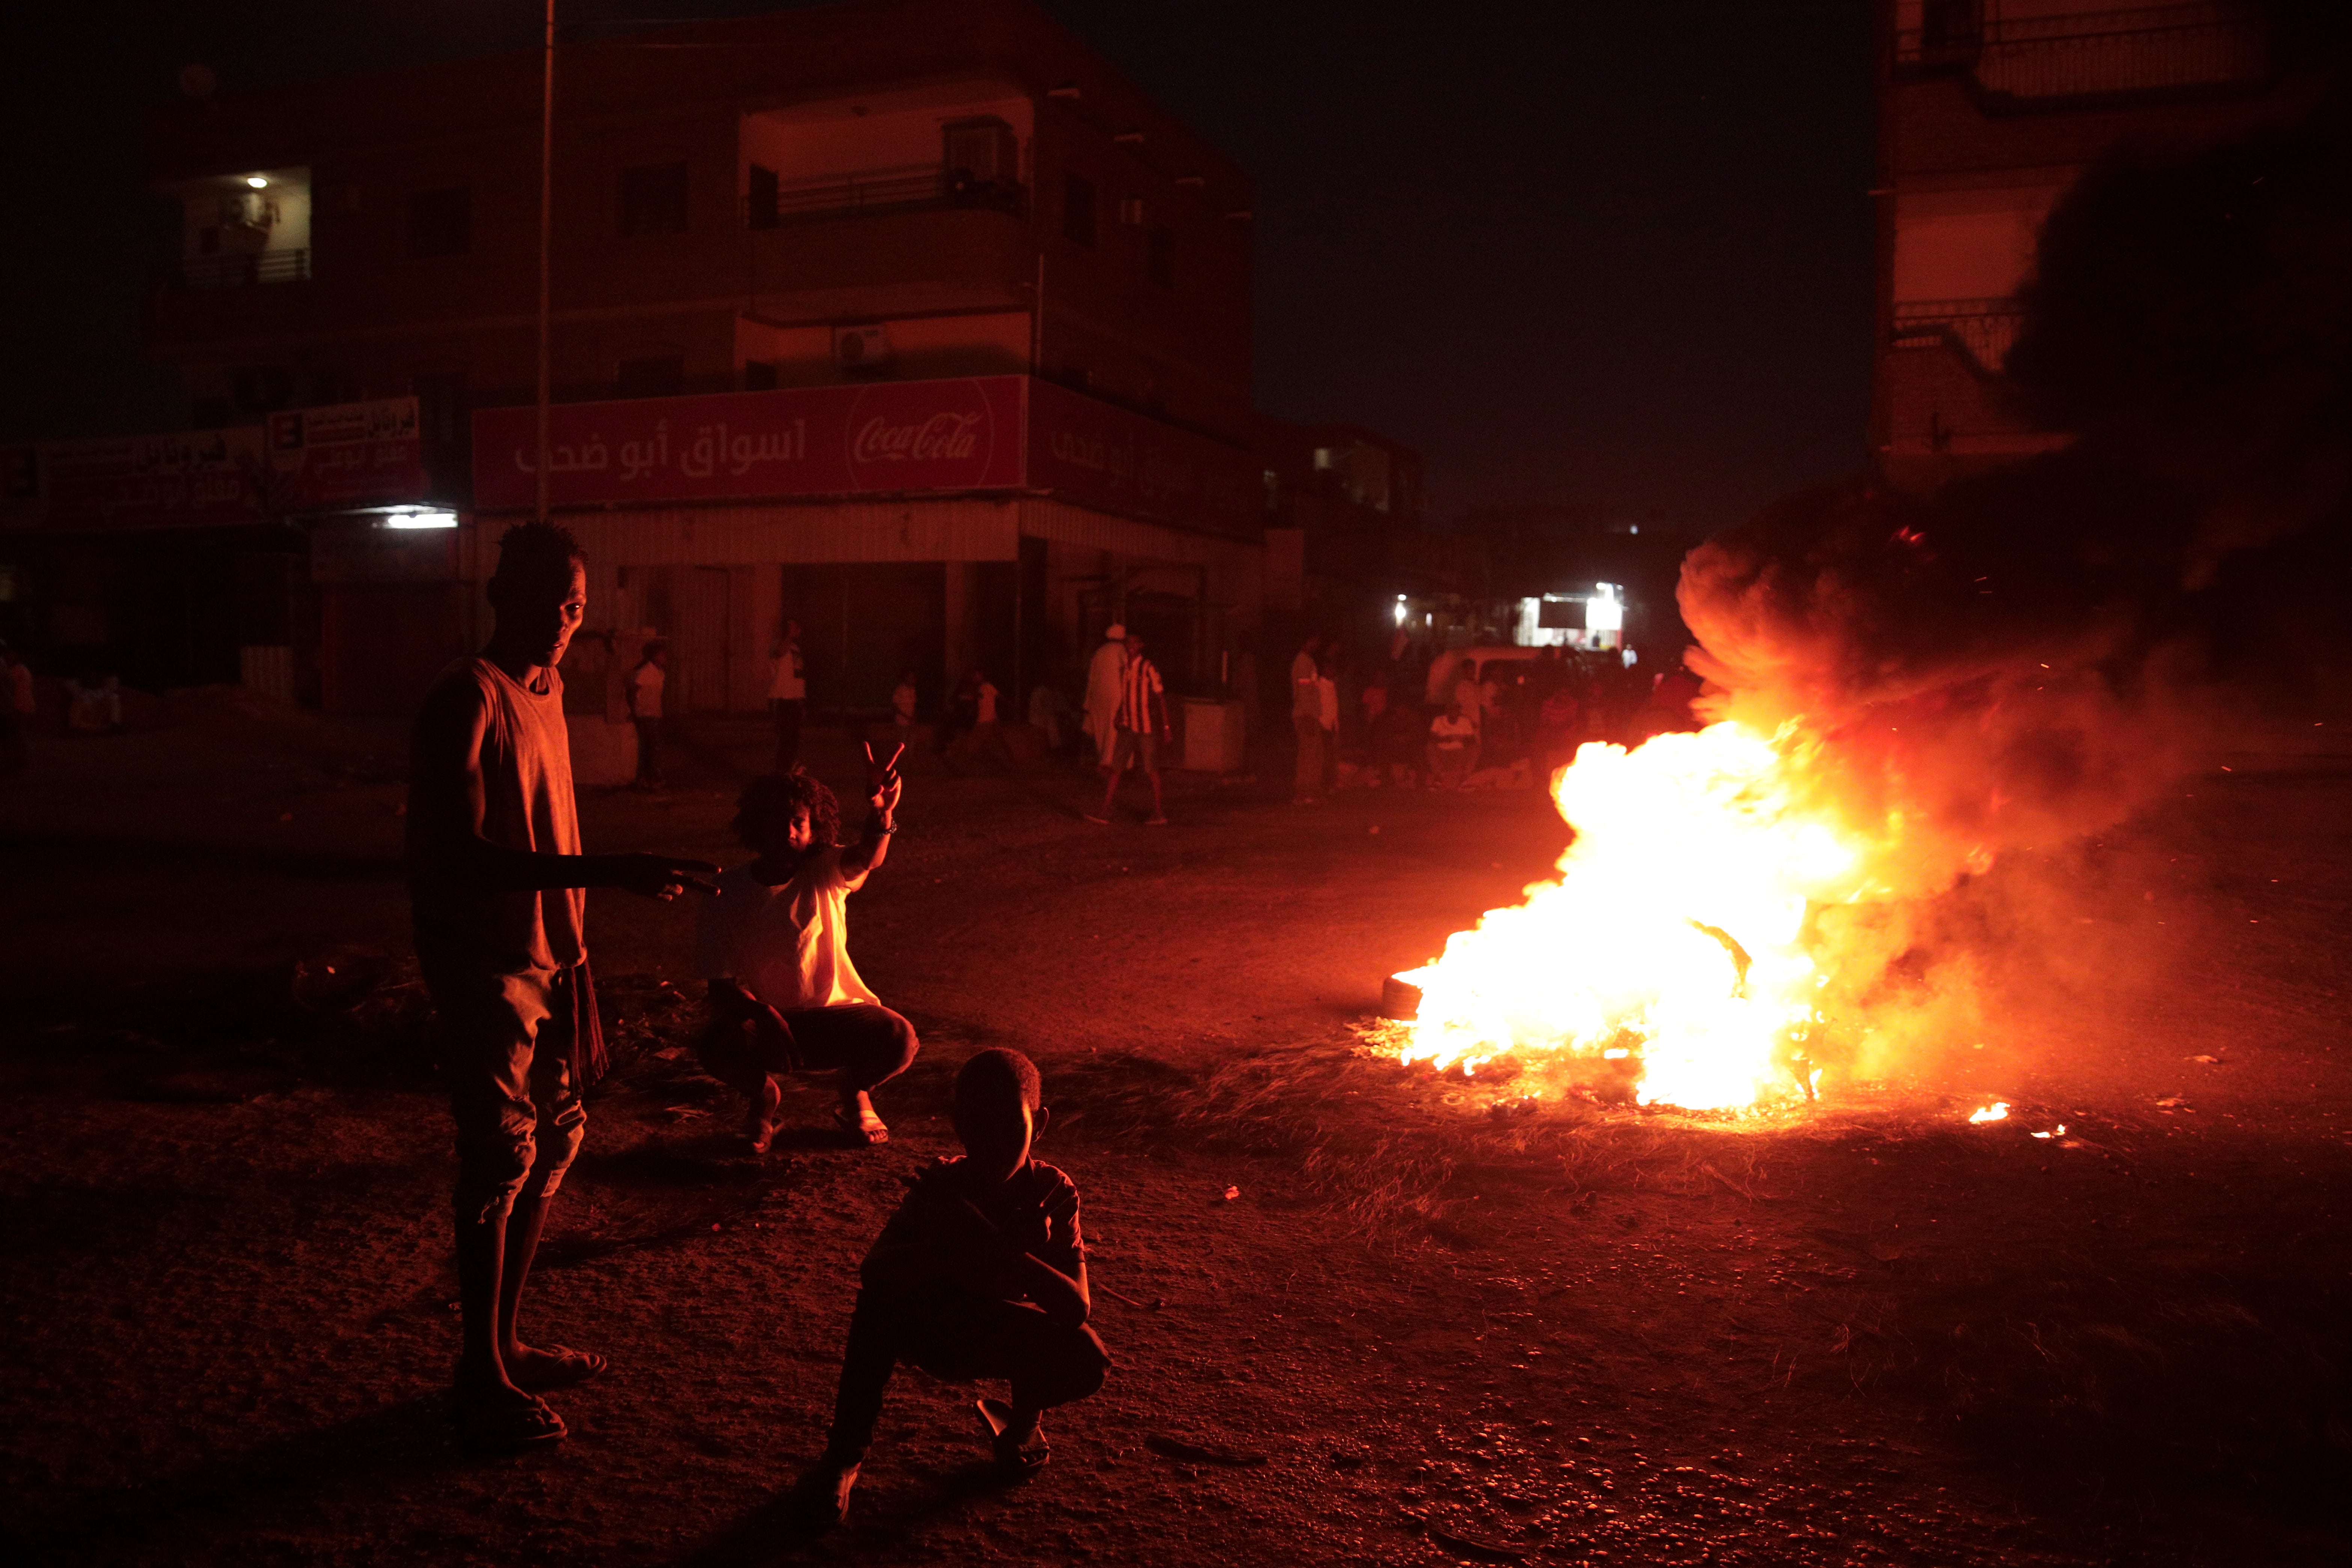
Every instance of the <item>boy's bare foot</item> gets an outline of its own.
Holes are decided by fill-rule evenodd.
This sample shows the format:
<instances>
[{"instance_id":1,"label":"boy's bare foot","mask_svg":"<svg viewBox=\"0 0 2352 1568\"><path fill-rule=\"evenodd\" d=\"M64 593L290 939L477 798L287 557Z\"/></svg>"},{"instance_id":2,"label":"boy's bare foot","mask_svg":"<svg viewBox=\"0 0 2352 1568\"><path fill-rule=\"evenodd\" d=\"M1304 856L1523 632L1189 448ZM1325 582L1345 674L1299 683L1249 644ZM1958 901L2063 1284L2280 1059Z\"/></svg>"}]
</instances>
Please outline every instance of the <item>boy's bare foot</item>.
<instances>
[{"instance_id":1,"label":"boy's bare foot","mask_svg":"<svg viewBox=\"0 0 2352 1568\"><path fill-rule=\"evenodd\" d=\"M509 1382L518 1389L532 1394L574 1386L594 1379L610 1366L607 1358L594 1352L579 1351L559 1345L540 1348L519 1344L506 1351L504 1358Z\"/></svg>"},{"instance_id":2,"label":"boy's bare foot","mask_svg":"<svg viewBox=\"0 0 2352 1568\"><path fill-rule=\"evenodd\" d=\"M782 1100L782 1090L774 1077L763 1078L761 1097L751 1105L742 1131L750 1154L764 1155L772 1146Z\"/></svg>"},{"instance_id":3,"label":"boy's bare foot","mask_svg":"<svg viewBox=\"0 0 2352 1568\"><path fill-rule=\"evenodd\" d=\"M451 1391L450 1415L463 1440L475 1447L509 1451L562 1442L569 1434L561 1417L543 1400L508 1384L484 1385L462 1382Z\"/></svg>"},{"instance_id":4,"label":"boy's bare foot","mask_svg":"<svg viewBox=\"0 0 2352 1568\"><path fill-rule=\"evenodd\" d=\"M1035 1415L1017 1412L1005 1401L983 1397L975 1402L975 1411L990 1436L993 1459L1000 1473L1011 1479L1025 1479L1045 1467L1050 1458L1050 1447L1043 1436L1041 1420Z\"/></svg>"},{"instance_id":5,"label":"boy's bare foot","mask_svg":"<svg viewBox=\"0 0 2352 1568\"><path fill-rule=\"evenodd\" d=\"M854 1098L845 1098L835 1114L836 1122L848 1133L869 1147L888 1142L888 1129L874 1110L867 1093L859 1090Z\"/></svg>"},{"instance_id":6,"label":"boy's bare foot","mask_svg":"<svg viewBox=\"0 0 2352 1568\"><path fill-rule=\"evenodd\" d=\"M851 1495L859 1473L858 1464L843 1464L828 1458L821 1460L803 1474L794 1487L787 1510L793 1524L812 1533L820 1533L845 1523Z\"/></svg>"}]
</instances>

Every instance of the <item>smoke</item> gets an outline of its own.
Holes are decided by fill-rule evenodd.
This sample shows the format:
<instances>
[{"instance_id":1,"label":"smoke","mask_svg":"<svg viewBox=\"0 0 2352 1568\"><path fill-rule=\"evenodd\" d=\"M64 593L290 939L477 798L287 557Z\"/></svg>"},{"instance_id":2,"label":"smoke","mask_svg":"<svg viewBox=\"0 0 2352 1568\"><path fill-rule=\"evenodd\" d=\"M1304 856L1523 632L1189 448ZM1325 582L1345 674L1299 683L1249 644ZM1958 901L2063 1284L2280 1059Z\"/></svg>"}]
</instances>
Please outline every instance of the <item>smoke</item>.
<instances>
[{"instance_id":1,"label":"smoke","mask_svg":"<svg viewBox=\"0 0 2352 1568\"><path fill-rule=\"evenodd\" d=\"M2352 143L2344 100L2330 95L2299 124L2193 153L2120 155L2084 176L2049 218L2008 374L2015 407L2042 429L2074 433L2066 448L1916 495L1864 481L1795 495L1695 551L1685 562L1677 597L1696 642L1687 663L1710 684L1702 710L1770 729L1791 720L1818 742L1823 793L1861 828L1901 837L1876 903L1822 915L1853 956L1852 984L1879 1006L1901 993L1945 1025L1983 1004L1976 983L2012 948L2050 936L2028 911L2048 890L2003 901L1981 883L1990 867L2021 850L2053 856L2130 816L2174 782L2226 716L2266 710L2311 716L2340 694L2352 609L2347 544L2352 458Z\"/></svg>"}]
</instances>

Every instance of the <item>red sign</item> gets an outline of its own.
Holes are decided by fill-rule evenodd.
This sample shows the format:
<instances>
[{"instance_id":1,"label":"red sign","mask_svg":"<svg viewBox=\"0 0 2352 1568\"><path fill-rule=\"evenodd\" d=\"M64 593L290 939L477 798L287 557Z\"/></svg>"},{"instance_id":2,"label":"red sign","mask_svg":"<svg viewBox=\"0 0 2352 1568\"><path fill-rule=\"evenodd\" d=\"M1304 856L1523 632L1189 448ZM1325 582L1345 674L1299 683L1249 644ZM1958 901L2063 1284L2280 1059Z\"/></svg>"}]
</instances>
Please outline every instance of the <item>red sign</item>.
<instances>
[{"instance_id":1,"label":"red sign","mask_svg":"<svg viewBox=\"0 0 2352 1568\"><path fill-rule=\"evenodd\" d=\"M1020 488L1020 377L1001 376L554 405L549 411L549 499L552 506L735 500L788 496L941 491ZM476 506L486 510L517 510L536 504L536 410L509 406L476 412Z\"/></svg>"},{"instance_id":2,"label":"red sign","mask_svg":"<svg viewBox=\"0 0 2352 1568\"><path fill-rule=\"evenodd\" d=\"M549 501L555 507L848 495L1045 490L1094 509L1251 538L1262 521L1262 464L1247 452L1026 376L997 376L554 405L549 410ZM508 406L476 413L476 505L485 511L519 510L535 505L536 410Z\"/></svg>"},{"instance_id":3,"label":"red sign","mask_svg":"<svg viewBox=\"0 0 2352 1568\"><path fill-rule=\"evenodd\" d=\"M426 491L415 397L273 413L265 426L53 443L8 449L0 464L0 520L29 526L77 529L238 526L274 517L419 500Z\"/></svg>"},{"instance_id":4,"label":"red sign","mask_svg":"<svg viewBox=\"0 0 2352 1568\"><path fill-rule=\"evenodd\" d=\"M8 453L7 519L24 525L96 529L184 526L233 526L257 521L260 516L252 476L260 460L260 432L254 427L169 435L47 443Z\"/></svg>"},{"instance_id":5,"label":"red sign","mask_svg":"<svg viewBox=\"0 0 2352 1568\"><path fill-rule=\"evenodd\" d=\"M412 396L279 412L269 416L266 428L268 476L266 482L271 510L282 514L330 510L361 505L411 501L424 497L426 488L416 399Z\"/></svg>"},{"instance_id":6,"label":"red sign","mask_svg":"<svg viewBox=\"0 0 2352 1568\"><path fill-rule=\"evenodd\" d=\"M1245 452L1190 431L1141 416L1049 383L1031 382L1027 483L1084 506L1124 515L1152 519L1205 531L1248 537L1264 524L1264 464Z\"/></svg>"}]
</instances>

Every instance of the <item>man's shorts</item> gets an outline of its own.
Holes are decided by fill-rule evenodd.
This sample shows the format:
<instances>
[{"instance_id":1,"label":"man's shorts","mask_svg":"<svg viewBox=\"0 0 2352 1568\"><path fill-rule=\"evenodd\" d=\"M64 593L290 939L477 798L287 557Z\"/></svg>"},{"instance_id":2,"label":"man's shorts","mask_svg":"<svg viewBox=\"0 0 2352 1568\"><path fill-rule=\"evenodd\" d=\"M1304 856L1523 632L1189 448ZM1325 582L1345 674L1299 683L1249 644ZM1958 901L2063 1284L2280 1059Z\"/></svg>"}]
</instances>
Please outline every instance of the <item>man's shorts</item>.
<instances>
[{"instance_id":1,"label":"man's shorts","mask_svg":"<svg viewBox=\"0 0 2352 1568\"><path fill-rule=\"evenodd\" d=\"M1152 732L1139 732L1121 727L1117 731L1108 765L1115 771L1121 770L1133 763L1148 774L1156 773L1159 736Z\"/></svg>"},{"instance_id":2,"label":"man's shorts","mask_svg":"<svg viewBox=\"0 0 2352 1568\"><path fill-rule=\"evenodd\" d=\"M574 968L493 975L454 964L425 963L421 966L439 1019L442 1067L449 1087L459 1165L455 1206L461 1221L476 1223L501 1218L526 1188L552 1194L576 1155L584 1131L585 1112L572 1071Z\"/></svg>"}]
</instances>

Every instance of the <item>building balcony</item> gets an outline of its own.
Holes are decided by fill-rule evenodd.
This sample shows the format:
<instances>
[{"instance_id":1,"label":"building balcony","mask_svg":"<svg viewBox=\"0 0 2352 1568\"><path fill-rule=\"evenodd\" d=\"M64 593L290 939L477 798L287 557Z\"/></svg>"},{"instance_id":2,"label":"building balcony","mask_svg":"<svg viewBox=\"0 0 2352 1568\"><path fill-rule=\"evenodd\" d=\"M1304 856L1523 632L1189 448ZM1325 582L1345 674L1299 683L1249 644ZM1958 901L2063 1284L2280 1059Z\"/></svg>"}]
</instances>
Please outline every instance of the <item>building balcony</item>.
<instances>
[{"instance_id":1,"label":"building balcony","mask_svg":"<svg viewBox=\"0 0 2352 1568\"><path fill-rule=\"evenodd\" d=\"M1894 307L1889 346L1895 349L1950 346L1966 355L1981 373L2000 374L2021 328L2025 314L2015 298L1985 299L1897 301Z\"/></svg>"},{"instance_id":2,"label":"building balcony","mask_svg":"<svg viewBox=\"0 0 2352 1568\"><path fill-rule=\"evenodd\" d=\"M1929 5L1929 25L1896 33L1894 63L1898 74L1911 79L1959 72L1988 96L2016 103L2260 84L2271 69L2268 31L2257 8L2230 0L2200 2L2046 16L1984 18L1978 5Z\"/></svg>"},{"instance_id":3,"label":"building balcony","mask_svg":"<svg viewBox=\"0 0 2352 1568\"><path fill-rule=\"evenodd\" d=\"M198 289L235 289L258 285L306 281L310 278L309 248L299 247L247 252L187 255L182 258L174 281L181 288Z\"/></svg>"},{"instance_id":4,"label":"building balcony","mask_svg":"<svg viewBox=\"0 0 2352 1568\"><path fill-rule=\"evenodd\" d=\"M803 182L755 185L745 199L744 220L749 228L769 228L808 220L933 208L982 208L1019 215L1025 209L1025 190L1017 184L976 178L965 171L931 163L868 170Z\"/></svg>"}]
</instances>

